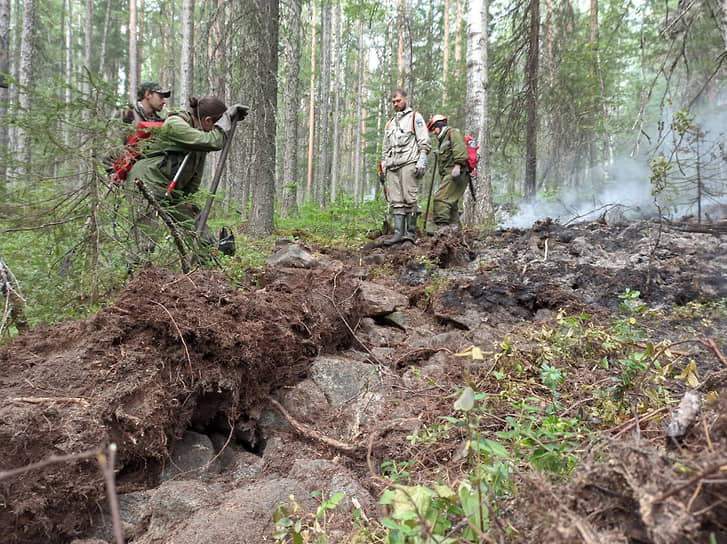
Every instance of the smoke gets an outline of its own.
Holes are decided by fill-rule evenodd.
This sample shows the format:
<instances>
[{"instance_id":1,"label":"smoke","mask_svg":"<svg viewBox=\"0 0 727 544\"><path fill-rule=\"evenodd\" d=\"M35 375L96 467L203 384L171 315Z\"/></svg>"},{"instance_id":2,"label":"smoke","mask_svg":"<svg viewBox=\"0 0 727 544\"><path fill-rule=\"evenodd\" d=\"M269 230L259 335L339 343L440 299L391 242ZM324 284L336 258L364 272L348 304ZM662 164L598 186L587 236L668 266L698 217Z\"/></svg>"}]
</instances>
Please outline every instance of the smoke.
<instances>
[{"instance_id":1,"label":"smoke","mask_svg":"<svg viewBox=\"0 0 727 544\"><path fill-rule=\"evenodd\" d=\"M669 133L659 144L657 149L651 149L636 157L621 157L614 160L607 168L584 171L577 179L577 187L560 189L556 196L539 196L535 202L519 204L516 213L510 217L502 217L499 227L529 228L536 221L548 217L562 224L577 221L592 221L604 215L609 222L620 222L642 218L657 217L659 213L671 219L702 213L702 219L712 220L727 216L727 161L725 157L725 138L724 127L727 123L726 107L711 108L696 116L692 126L699 128L700 137L696 139L694 130L680 140ZM664 190L655 197L652 192L650 157L663 156L671 165ZM701 209L697 203L698 189L701 199Z\"/></svg>"}]
</instances>

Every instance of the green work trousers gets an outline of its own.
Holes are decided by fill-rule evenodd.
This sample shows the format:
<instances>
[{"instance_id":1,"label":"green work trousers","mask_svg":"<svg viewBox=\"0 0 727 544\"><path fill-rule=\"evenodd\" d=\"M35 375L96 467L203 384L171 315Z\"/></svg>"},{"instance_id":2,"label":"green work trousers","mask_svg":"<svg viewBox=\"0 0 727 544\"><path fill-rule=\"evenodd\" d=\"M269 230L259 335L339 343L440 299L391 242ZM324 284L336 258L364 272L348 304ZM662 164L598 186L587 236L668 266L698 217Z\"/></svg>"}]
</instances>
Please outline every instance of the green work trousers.
<instances>
[{"instance_id":1,"label":"green work trousers","mask_svg":"<svg viewBox=\"0 0 727 544\"><path fill-rule=\"evenodd\" d=\"M457 178L453 178L450 173L444 176L441 181L437 191L433 198L433 211L435 224L458 224L459 220L459 205L469 182L469 173L462 171L461 175Z\"/></svg>"}]
</instances>

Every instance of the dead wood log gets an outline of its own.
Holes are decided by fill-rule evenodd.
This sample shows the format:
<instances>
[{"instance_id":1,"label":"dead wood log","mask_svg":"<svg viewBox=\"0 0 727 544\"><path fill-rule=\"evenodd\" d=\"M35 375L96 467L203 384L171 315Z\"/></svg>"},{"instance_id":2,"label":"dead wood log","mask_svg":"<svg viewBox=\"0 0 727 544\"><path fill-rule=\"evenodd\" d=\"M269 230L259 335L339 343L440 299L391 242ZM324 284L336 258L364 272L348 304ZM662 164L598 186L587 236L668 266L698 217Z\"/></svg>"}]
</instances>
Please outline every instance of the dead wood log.
<instances>
[{"instance_id":1,"label":"dead wood log","mask_svg":"<svg viewBox=\"0 0 727 544\"><path fill-rule=\"evenodd\" d=\"M672 412L672 417L667 427L666 435L668 439L672 440L682 438L695 422L700 411L701 403L701 398L699 392L690 390L685 393L676 411Z\"/></svg>"}]
</instances>

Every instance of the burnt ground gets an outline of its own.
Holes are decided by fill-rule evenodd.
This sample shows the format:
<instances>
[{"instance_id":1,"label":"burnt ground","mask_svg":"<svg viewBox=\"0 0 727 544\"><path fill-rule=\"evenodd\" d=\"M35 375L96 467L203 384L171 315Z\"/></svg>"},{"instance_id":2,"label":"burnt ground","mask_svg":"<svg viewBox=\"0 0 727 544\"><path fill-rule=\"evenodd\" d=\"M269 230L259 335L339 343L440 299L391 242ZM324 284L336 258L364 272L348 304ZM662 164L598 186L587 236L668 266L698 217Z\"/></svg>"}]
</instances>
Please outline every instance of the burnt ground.
<instances>
[{"instance_id":1,"label":"burnt ground","mask_svg":"<svg viewBox=\"0 0 727 544\"><path fill-rule=\"evenodd\" d=\"M723 468L727 464L726 315L673 315L672 310L690 303L716 303L727 296L727 241L722 224L698 233L688 225L672 225L661 231L655 223L559 225L546 220L526 230L444 232L431 239L384 250L374 241L357 254L321 249L320 266L313 269L267 268L247 288L232 289L221 274L199 270L183 277L149 267L120 293L118 299L93 317L48 328L39 327L0 347L0 460L0 521L7 543L65 542L85 533L106 497L95 453L111 442L118 444L116 483L119 494L153 487L175 443L187 429L201 430L220 417L233 421L259 413L271 393L300 383L317 355L356 352L383 369L397 402L397 418L416 417L426 425L451 412L451 400L444 395L469 380L481 391L497 395L505 386L493 377L498 346L505 338L533 367L519 366L507 388L513 394L532 395L532 391L518 390L518 383L538 372L536 332L559 315L587 316L592 324L607 326L621 309L619 296L626 288L642 292L638 301L653 311L638 317L655 338L681 342L679 365L694 359L702 379L701 391L717 393L697 424L675 449L664 447L665 414L640 421L638 407L645 399L633 398L634 418L602 423L603 442L585 447L572 479L555 481L537 472L517 473L519 494L508 498L491 498L501 506L493 539L524 542L707 542L710 536L727 543L727 489ZM363 443L373 434L374 459L417 459L422 474L440 474L463 465L456 453L460 441L415 449L406 438L411 430L399 431L382 424L365 427L356 435ZM409 302L405 331L386 326L385 339L374 346L373 335L364 331L358 284L363 278L404 294ZM605 402L596 392L615 372L595 365L584 349L569 365L571 378L562 398L563 412L586 417ZM435 345L425 337L454 333L485 350L485 361L464 365L451 348ZM382 488L359 449L344 463L376 497ZM446 363L434 386L414 387L403 378L438 357ZM289 433L290 448L330 457L330 445ZM342 436L341 419L331 415L308 423L326 436ZM505 429L508 405L495 403L483 433ZM282 473L294 455L288 452L266 467L267 473ZM683 383L672 379L663 385L677 401L685 391ZM84 459L44 464L50 457L88 453ZM14 476L6 473L35 463L41 466Z\"/></svg>"}]
</instances>

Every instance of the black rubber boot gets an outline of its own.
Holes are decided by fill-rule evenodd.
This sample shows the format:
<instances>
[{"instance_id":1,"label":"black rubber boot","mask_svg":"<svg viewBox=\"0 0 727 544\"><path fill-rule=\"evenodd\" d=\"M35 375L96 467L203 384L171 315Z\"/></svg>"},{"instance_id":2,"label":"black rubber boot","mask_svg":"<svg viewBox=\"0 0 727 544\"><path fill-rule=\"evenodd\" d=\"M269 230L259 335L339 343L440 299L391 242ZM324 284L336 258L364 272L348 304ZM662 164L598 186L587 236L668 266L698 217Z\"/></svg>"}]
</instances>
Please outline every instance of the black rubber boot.
<instances>
[{"instance_id":1,"label":"black rubber boot","mask_svg":"<svg viewBox=\"0 0 727 544\"><path fill-rule=\"evenodd\" d=\"M410 213L406 215L407 227L403 239L409 241L414 242L416 237L417 219L417 213Z\"/></svg>"},{"instance_id":2,"label":"black rubber boot","mask_svg":"<svg viewBox=\"0 0 727 544\"><path fill-rule=\"evenodd\" d=\"M388 246L393 245L402 241L403 239L404 227L405 219L405 215L401 214L394 214L394 236L384 241L384 245Z\"/></svg>"}]
</instances>

